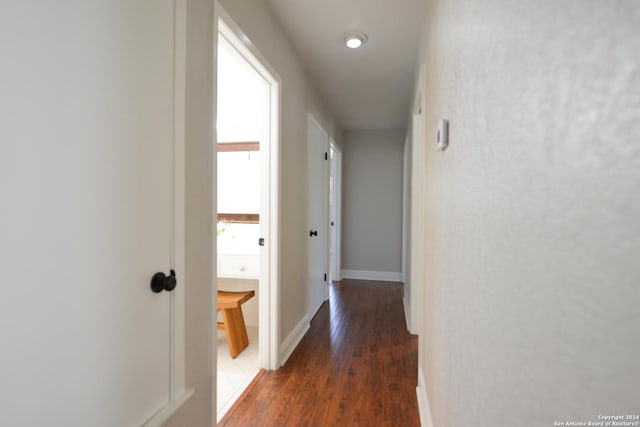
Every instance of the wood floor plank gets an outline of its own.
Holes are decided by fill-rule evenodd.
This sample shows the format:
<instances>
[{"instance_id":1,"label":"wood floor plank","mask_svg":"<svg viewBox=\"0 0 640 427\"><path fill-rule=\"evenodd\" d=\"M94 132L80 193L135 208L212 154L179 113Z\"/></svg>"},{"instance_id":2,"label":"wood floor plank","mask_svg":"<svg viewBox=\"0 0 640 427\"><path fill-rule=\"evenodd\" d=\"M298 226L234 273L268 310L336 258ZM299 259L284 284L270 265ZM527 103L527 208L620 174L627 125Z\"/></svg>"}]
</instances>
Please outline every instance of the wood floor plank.
<instances>
[{"instance_id":1,"label":"wood floor plank","mask_svg":"<svg viewBox=\"0 0 640 427\"><path fill-rule=\"evenodd\" d=\"M417 338L407 333L402 300L402 285L398 283L348 280L331 284L329 302L323 305L312 321L310 329L285 365L277 371L266 372L255 381L218 425L227 427L268 426L399 426L408 427L420 425L416 398L417 372Z\"/></svg>"}]
</instances>

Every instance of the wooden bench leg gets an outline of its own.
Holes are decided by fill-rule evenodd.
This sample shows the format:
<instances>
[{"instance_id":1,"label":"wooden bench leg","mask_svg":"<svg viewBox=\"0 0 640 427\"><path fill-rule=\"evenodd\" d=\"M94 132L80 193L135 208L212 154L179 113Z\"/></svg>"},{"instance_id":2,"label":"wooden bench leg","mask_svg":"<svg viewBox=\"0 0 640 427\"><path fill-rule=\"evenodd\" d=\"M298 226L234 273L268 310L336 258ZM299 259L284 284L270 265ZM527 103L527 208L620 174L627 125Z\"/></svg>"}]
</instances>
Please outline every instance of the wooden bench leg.
<instances>
[{"instance_id":1,"label":"wooden bench leg","mask_svg":"<svg viewBox=\"0 0 640 427\"><path fill-rule=\"evenodd\" d=\"M222 310L223 316L223 320L225 327L230 354L233 359L234 359L247 347L249 342L248 337L241 307Z\"/></svg>"}]
</instances>

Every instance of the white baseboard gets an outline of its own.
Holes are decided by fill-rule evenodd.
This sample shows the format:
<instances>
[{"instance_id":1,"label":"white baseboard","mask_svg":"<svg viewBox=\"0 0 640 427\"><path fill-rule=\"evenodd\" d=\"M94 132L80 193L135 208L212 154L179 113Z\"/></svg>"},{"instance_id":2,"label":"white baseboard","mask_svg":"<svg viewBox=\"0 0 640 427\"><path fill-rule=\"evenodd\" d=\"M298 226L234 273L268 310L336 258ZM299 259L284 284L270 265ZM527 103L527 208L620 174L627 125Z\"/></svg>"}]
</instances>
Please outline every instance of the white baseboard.
<instances>
[{"instance_id":1,"label":"white baseboard","mask_svg":"<svg viewBox=\"0 0 640 427\"><path fill-rule=\"evenodd\" d=\"M305 316L301 320L294 328L291 332L283 342L280 347L282 349L280 353L280 358L278 367L283 366L291 355L309 329L310 325L309 315L305 314Z\"/></svg>"},{"instance_id":2,"label":"white baseboard","mask_svg":"<svg viewBox=\"0 0 640 427\"><path fill-rule=\"evenodd\" d=\"M418 369L418 386L416 389L418 405L419 412L421 425L423 427L433 427L433 422L431 414L426 385L424 378L424 374L420 366Z\"/></svg>"},{"instance_id":3,"label":"white baseboard","mask_svg":"<svg viewBox=\"0 0 640 427\"><path fill-rule=\"evenodd\" d=\"M341 274L344 279L373 280L371 281L381 281L402 282L402 272L387 272L371 271L349 270L341 270Z\"/></svg>"}]
</instances>

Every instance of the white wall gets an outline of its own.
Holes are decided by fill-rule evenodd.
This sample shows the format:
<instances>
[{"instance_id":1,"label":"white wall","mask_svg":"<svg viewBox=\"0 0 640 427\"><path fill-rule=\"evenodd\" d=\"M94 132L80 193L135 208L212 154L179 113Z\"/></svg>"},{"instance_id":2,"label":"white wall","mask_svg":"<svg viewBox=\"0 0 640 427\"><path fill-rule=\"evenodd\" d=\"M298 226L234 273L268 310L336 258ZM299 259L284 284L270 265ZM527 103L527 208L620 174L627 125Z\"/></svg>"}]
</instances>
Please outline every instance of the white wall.
<instances>
[{"instance_id":1,"label":"white wall","mask_svg":"<svg viewBox=\"0 0 640 427\"><path fill-rule=\"evenodd\" d=\"M388 275L380 275L380 279L401 280L402 262L402 197L404 130L376 130L372 131L348 131L344 135L343 172L343 218L342 261L343 276L347 278L357 278L363 274L353 272L373 272L368 276L375 278L377 273L394 273L394 278Z\"/></svg>"},{"instance_id":2,"label":"white wall","mask_svg":"<svg viewBox=\"0 0 640 427\"><path fill-rule=\"evenodd\" d=\"M549 426L558 421L589 421L601 414L638 414L640 398L640 309L640 102L640 2L583 0L520 2L509 0L489 0L481 2L429 0L422 53L426 68L426 137L428 146L425 215L427 231L425 264L427 273L419 364L424 374L435 427L518 425ZM443 153L434 152L436 125L440 118L450 119L450 147Z\"/></svg>"},{"instance_id":3,"label":"white wall","mask_svg":"<svg viewBox=\"0 0 640 427\"><path fill-rule=\"evenodd\" d=\"M307 140L307 113L311 113L340 145L341 138L341 130L312 86L295 51L275 20L264 1L248 0L221 0L222 6L251 40L257 49L282 80L281 119L280 177L281 211L280 219L281 267L280 342L285 339L306 314L307 298L307 193L306 160Z\"/></svg>"}]
</instances>

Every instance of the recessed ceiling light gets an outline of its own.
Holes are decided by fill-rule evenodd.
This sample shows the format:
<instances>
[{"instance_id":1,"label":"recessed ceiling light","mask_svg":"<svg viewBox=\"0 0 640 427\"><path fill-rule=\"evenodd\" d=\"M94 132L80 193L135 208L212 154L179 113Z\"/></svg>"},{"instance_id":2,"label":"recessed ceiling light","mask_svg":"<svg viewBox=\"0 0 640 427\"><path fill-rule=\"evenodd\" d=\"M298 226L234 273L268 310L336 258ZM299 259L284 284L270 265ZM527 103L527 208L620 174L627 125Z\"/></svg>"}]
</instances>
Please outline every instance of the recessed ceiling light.
<instances>
[{"instance_id":1,"label":"recessed ceiling light","mask_svg":"<svg viewBox=\"0 0 640 427\"><path fill-rule=\"evenodd\" d=\"M355 49L361 46L366 43L367 39L367 35L361 32L351 32L344 34L344 41L347 47Z\"/></svg>"}]
</instances>

